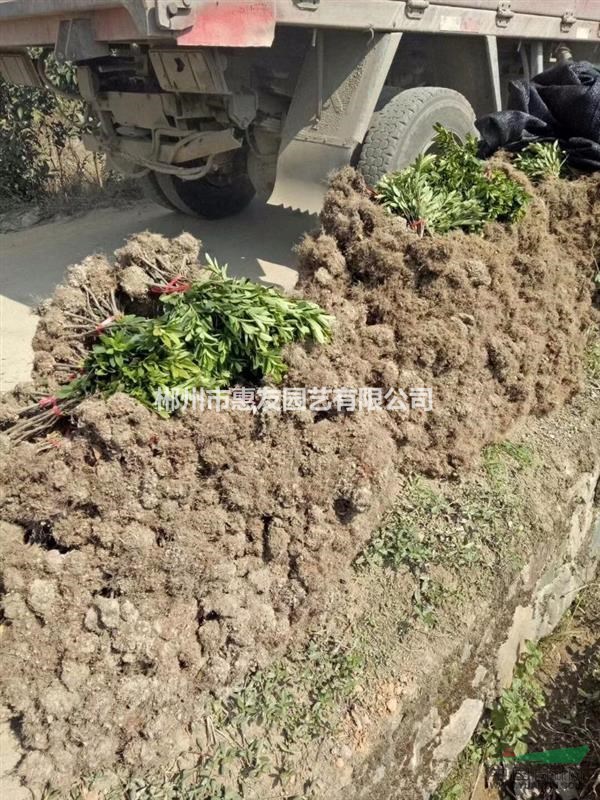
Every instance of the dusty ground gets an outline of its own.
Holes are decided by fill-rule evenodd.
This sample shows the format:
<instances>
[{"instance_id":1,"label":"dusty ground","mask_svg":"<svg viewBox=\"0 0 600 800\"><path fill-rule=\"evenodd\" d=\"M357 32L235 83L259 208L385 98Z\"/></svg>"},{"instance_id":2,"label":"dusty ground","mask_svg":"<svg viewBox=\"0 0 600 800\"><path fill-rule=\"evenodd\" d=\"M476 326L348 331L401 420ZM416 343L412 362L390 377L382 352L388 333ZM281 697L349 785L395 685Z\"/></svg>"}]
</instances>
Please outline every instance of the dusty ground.
<instances>
[{"instance_id":1,"label":"dusty ground","mask_svg":"<svg viewBox=\"0 0 600 800\"><path fill-rule=\"evenodd\" d=\"M354 414L297 412L286 418L203 412L164 422L125 396L82 404L61 447L43 452L29 442L7 450L3 539L6 634L5 699L21 720L20 731L29 753L19 769L30 786L49 780L64 787L82 771L112 767L118 760L132 768L160 766L192 747L192 723L206 713L207 689L220 694L257 666L265 666L293 640L298 643L346 591L352 563L384 511L399 471L415 468L446 476L474 463L482 446L502 435L517 419L551 410L578 391L590 308L591 264L599 199L597 182L582 182L537 200L524 223L513 230L491 227L485 239L458 235L422 241L373 205L351 173L337 180L324 208L322 234L301 246L301 290L329 308L339 320L334 344L308 354L300 346L289 350L289 385L344 386L434 386L436 412ZM48 308L36 339L38 382L51 386L61 365L72 359L63 312L81 304L81 268ZM113 264L100 260L88 263L86 281L97 290L124 286L125 269L153 256L146 240L133 243Z\"/></svg>"}]
</instances>

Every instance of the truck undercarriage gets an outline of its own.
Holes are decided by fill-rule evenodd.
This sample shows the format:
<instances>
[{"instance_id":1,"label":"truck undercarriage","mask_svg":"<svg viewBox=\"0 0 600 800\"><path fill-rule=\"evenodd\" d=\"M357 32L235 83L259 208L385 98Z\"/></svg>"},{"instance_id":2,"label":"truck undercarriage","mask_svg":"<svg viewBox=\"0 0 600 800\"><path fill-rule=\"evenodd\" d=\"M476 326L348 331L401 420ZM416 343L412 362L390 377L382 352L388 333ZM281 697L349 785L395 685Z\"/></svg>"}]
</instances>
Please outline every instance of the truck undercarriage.
<instances>
[{"instance_id":1,"label":"truck undercarriage","mask_svg":"<svg viewBox=\"0 0 600 800\"><path fill-rule=\"evenodd\" d=\"M544 3L533 0L447 0L443 2L382 0L89 0L0 0L0 74L9 81L39 86L50 85L44 70L44 56L51 50L58 60L76 64L78 89L95 124L85 143L91 150L107 153L114 168L141 178L154 199L180 211L212 218L239 212L256 194L272 202L312 211L319 209L327 173L348 163L358 164L371 182L390 168L398 168L428 147L435 117L462 137L471 129L475 115L502 108L504 86L509 78L537 73L553 58L579 57L597 61L600 50L600 0L550 0ZM370 128L381 114L402 133L398 146L388 158L380 158L368 136ZM32 56L30 47L42 48L42 55Z\"/></svg>"}]
</instances>

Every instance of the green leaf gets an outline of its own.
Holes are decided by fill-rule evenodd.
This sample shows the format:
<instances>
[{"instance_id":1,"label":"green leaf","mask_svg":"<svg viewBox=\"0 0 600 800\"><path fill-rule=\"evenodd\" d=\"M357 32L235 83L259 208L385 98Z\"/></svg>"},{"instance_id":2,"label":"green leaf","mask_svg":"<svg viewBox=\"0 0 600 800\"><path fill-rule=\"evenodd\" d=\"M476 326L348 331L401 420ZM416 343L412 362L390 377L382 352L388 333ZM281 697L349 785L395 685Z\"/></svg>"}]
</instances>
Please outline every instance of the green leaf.
<instances>
[{"instance_id":1,"label":"green leaf","mask_svg":"<svg viewBox=\"0 0 600 800\"><path fill-rule=\"evenodd\" d=\"M312 303L287 297L271 287L266 287L241 279L227 278L225 270L210 258L207 279L193 284L185 294L161 296L159 314L154 319L127 315L112 325L92 348L84 363L85 375L64 388L68 396L82 396L95 393L106 395L123 390L151 407L158 389L178 387L219 388L230 385L233 380L242 379L252 382L268 377L278 383L286 372L281 349L285 343L310 339L322 344L330 339L333 319Z\"/></svg>"},{"instance_id":2,"label":"green leaf","mask_svg":"<svg viewBox=\"0 0 600 800\"><path fill-rule=\"evenodd\" d=\"M412 165L402 171L384 176L376 187L376 198L392 213L404 217L411 227L422 234L427 231L441 233L457 228L467 231L480 231L485 223L494 220L509 222L518 220L523 214L530 198L524 189L501 169L491 168L477 157L477 140L469 136L464 143L459 143L451 132L437 125L435 139L438 153L418 157Z\"/></svg>"}]
</instances>

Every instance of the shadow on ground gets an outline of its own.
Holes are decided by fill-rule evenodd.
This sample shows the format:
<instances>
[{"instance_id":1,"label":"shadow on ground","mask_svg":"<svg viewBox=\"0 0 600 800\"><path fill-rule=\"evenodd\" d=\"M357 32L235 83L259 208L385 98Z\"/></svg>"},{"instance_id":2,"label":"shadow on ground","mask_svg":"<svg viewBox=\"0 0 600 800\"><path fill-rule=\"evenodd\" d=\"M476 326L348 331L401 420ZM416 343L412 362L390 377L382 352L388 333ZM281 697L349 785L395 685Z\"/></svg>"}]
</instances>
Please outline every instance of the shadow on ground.
<instances>
[{"instance_id":1,"label":"shadow on ground","mask_svg":"<svg viewBox=\"0 0 600 800\"><path fill-rule=\"evenodd\" d=\"M294 277L285 273L295 264L292 249L302 233L316 227L317 217L277 207L268 206L255 202L241 214L227 219L210 222L167 211L154 204L142 203L124 208L101 208L88 212L84 216L56 221L0 236L2 295L30 307L51 293L61 278L66 267L95 252L111 253L133 234L145 230L173 236L187 230L203 241L204 249L221 262L228 263L232 274L243 274L252 279L268 278L270 267L285 270L279 276L289 285Z\"/></svg>"}]
</instances>

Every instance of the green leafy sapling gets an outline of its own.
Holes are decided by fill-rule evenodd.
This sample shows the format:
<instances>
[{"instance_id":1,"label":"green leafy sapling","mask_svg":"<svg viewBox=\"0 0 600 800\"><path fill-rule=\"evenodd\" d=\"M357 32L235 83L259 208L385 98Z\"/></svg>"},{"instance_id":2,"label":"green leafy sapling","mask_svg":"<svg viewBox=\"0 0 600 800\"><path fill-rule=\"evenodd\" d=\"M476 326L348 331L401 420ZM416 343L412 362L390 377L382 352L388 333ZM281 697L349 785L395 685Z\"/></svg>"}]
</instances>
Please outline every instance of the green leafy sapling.
<instances>
[{"instance_id":1,"label":"green leafy sapling","mask_svg":"<svg viewBox=\"0 0 600 800\"><path fill-rule=\"evenodd\" d=\"M321 345L330 339L332 318L316 305L304 300L287 297L275 288L256 284L246 279L228 277L226 270L209 258L205 278L191 284L186 290L160 295L161 314L152 318L126 315L114 322L92 347L83 365L82 375L64 387L58 396L63 399L100 394L126 393L152 407L157 390L164 388L198 388L215 389L229 386L242 379L255 383L267 379L276 383L281 381L286 371L282 350L287 343L310 340Z\"/></svg>"},{"instance_id":2,"label":"green leafy sapling","mask_svg":"<svg viewBox=\"0 0 600 800\"><path fill-rule=\"evenodd\" d=\"M567 159L566 154L560 147L558 141L552 142L537 142L527 145L515 158L515 165L535 182L551 178L560 178L565 174Z\"/></svg>"},{"instance_id":3,"label":"green leafy sapling","mask_svg":"<svg viewBox=\"0 0 600 800\"><path fill-rule=\"evenodd\" d=\"M390 212L404 217L412 228L419 232L442 233L455 229L477 232L489 221L514 222L523 216L530 197L524 188L501 169L492 167L477 157L477 139L469 135L464 143L459 142L451 131L437 124L434 139L438 153L419 156L412 165L401 171L384 176L376 187L376 197Z\"/></svg>"}]
</instances>

